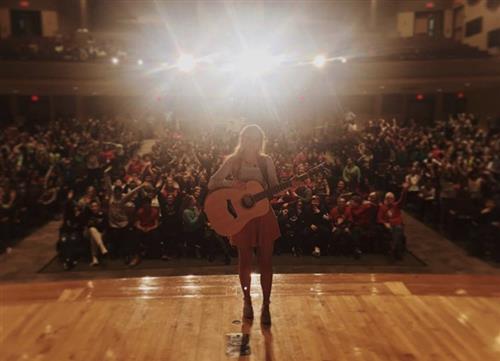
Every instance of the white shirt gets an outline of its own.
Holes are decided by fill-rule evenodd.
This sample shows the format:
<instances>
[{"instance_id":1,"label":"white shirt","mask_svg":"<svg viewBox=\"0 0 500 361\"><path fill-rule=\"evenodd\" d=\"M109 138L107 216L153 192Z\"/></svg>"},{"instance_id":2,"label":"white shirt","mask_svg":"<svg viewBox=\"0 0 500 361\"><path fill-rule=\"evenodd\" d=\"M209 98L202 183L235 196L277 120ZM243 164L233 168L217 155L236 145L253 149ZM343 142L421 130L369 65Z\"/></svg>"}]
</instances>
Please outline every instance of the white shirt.
<instances>
[{"instance_id":1,"label":"white shirt","mask_svg":"<svg viewBox=\"0 0 500 361\"><path fill-rule=\"evenodd\" d=\"M231 187L235 181L226 179L232 174L235 159L233 157L229 157L224 161L219 169L213 174L208 183L208 189L211 190L226 187ZM261 183L266 188L268 187L265 183L264 178L258 165L256 166L245 165L243 161L238 175L233 175L234 178L240 181L244 181L255 180ZM271 157L265 155L268 177L269 182L271 187L279 184L274 163Z\"/></svg>"}]
</instances>

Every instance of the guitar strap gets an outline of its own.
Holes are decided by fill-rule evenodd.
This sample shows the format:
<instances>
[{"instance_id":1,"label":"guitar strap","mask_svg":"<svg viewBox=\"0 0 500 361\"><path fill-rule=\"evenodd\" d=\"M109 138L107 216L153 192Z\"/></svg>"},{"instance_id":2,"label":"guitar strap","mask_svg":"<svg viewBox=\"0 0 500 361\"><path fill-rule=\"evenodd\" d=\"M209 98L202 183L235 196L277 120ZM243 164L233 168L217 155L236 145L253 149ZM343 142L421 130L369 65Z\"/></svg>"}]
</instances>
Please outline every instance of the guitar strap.
<instances>
[{"instance_id":1,"label":"guitar strap","mask_svg":"<svg viewBox=\"0 0 500 361\"><path fill-rule=\"evenodd\" d=\"M258 165L263 176L264 181L267 185L268 190L270 187L270 185L268 175L268 170L266 162L266 158L262 156L259 156L258 159Z\"/></svg>"}]
</instances>

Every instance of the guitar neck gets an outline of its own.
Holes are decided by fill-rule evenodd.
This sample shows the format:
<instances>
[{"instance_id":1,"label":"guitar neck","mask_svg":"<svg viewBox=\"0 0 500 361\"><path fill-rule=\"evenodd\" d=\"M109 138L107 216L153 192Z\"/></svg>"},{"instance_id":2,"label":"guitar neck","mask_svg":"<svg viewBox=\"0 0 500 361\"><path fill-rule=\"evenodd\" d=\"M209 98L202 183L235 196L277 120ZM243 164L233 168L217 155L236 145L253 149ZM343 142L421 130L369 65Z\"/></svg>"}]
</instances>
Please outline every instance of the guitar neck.
<instances>
[{"instance_id":1,"label":"guitar neck","mask_svg":"<svg viewBox=\"0 0 500 361\"><path fill-rule=\"evenodd\" d=\"M276 194L281 192L291 187L292 185L292 180L288 180L268 189L258 193L253 196L255 201L259 201L266 198L270 198ZM308 177L308 175L316 171L322 167L325 163L322 163L312 168L305 173L301 175L296 177L297 179L302 180Z\"/></svg>"},{"instance_id":2,"label":"guitar neck","mask_svg":"<svg viewBox=\"0 0 500 361\"><path fill-rule=\"evenodd\" d=\"M256 194L253 197L255 201L259 201L266 198L270 198L276 194L279 193L292 186L292 184L291 180L284 182Z\"/></svg>"}]
</instances>

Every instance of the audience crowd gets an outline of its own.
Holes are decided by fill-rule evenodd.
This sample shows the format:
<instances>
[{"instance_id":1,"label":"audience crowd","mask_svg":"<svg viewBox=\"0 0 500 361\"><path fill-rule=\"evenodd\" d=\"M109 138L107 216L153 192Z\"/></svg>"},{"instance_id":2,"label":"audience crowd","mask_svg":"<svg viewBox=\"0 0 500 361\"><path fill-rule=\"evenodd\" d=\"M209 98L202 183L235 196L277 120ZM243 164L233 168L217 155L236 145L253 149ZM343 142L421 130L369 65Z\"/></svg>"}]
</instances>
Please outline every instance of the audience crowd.
<instances>
[{"instance_id":1,"label":"audience crowd","mask_svg":"<svg viewBox=\"0 0 500 361\"><path fill-rule=\"evenodd\" d=\"M237 132L218 128L196 132L182 132L157 124L154 130L155 144L145 152L138 152L142 140L153 137L153 124L146 128L143 121L118 117L110 119L89 119L85 122L60 121L31 129L10 128L2 133L1 172L1 248L10 247L17 230L43 217L63 211L63 222L57 247L63 266L68 269L85 258L95 267L106 257L122 258L131 268L146 258L198 257L213 261L220 256L228 264L234 251L226 240L212 230L202 209L209 178L237 142ZM384 253L392 260L401 259L405 254L406 239L401 211L403 207L422 219L448 232L463 226L468 235L464 240L471 254L500 260L499 220L500 135L491 131L480 129L472 115L460 114L426 128L411 121L406 124L379 119L360 125L351 117L342 124L323 129L318 133L280 127L267 129L268 141L265 151L273 157L280 180L285 180L325 161L324 171L315 173L300 185L274 197L271 202L283 233L275 247L275 253L310 254L316 257L327 255L341 255L359 258L365 253Z\"/></svg>"},{"instance_id":2,"label":"audience crowd","mask_svg":"<svg viewBox=\"0 0 500 361\"><path fill-rule=\"evenodd\" d=\"M41 224L61 211L68 195L82 195L87 187L95 187L100 190L101 177L99 168L107 164L121 168L138 148L144 135L133 119L118 118L89 119L85 121L78 121L74 119L65 119L45 124L39 123L28 126L12 126L2 129L0 136L0 191L0 252L10 249L13 240L25 234L27 230Z\"/></svg>"}]
</instances>

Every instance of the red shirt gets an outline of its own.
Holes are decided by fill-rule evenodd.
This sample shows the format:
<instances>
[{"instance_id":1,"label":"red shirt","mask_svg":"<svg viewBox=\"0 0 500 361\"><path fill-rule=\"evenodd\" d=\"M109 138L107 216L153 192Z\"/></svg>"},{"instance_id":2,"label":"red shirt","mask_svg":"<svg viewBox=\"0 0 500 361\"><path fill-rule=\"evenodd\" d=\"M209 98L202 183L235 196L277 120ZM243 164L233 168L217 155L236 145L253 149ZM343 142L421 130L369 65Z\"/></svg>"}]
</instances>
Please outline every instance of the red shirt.
<instances>
[{"instance_id":1,"label":"red shirt","mask_svg":"<svg viewBox=\"0 0 500 361\"><path fill-rule=\"evenodd\" d=\"M378 212L377 219L379 223L388 223L392 226L401 225L403 224L402 214L398 203L396 202L390 207L384 203L380 204Z\"/></svg>"},{"instance_id":2,"label":"red shirt","mask_svg":"<svg viewBox=\"0 0 500 361\"><path fill-rule=\"evenodd\" d=\"M137 218L141 227L150 227L154 226L157 222L159 218L159 208L155 207L151 207L148 209L142 207L138 209L137 214Z\"/></svg>"},{"instance_id":3,"label":"red shirt","mask_svg":"<svg viewBox=\"0 0 500 361\"><path fill-rule=\"evenodd\" d=\"M441 159L443 154L441 150L437 148L431 151L432 157L436 159Z\"/></svg>"},{"instance_id":4,"label":"red shirt","mask_svg":"<svg viewBox=\"0 0 500 361\"><path fill-rule=\"evenodd\" d=\"M371 212L370 212L373 206L374 205L365 203L357 207L353 207L352 206L351 211L353 222L354 224L360 226L366 226L370 225L371 217Z\"/></svg>"},{"instance_id":5,"label":"red shirt","mask_svg":"<svg viewBox=\"0 0 500 361\"><path fill-rule=\"evenodd\" d=\"M109 162L115 158L114 151L112 150L107 150L109 151L105 151L101 152L100 156L102 160L106 161L104 162Z\"/></svg>"},{"instance_id":6,"label":"red shirt","mask_svg":"<svg viewBox=\"0 0 500 361\"><path fill-rule=\"evenodd\" d=\"M345 206L343 209L339 209L339 207L335 207L330 211L330 215L333 225L336 226L343 224L347 221L348 222L352 222L352 216L350 207Z\"/></svg>"},{"instance_id":7,"label":"red shirt","mask_svg":"<svg viewBox=\"0 0 500 361\"><path fill-rule=\"evenodd\" d=\"M139 174L143 172L144 166L141 160L137 161L132 161L129 165L127 169L127 174Z\"/></svg>"}]
</instances>

